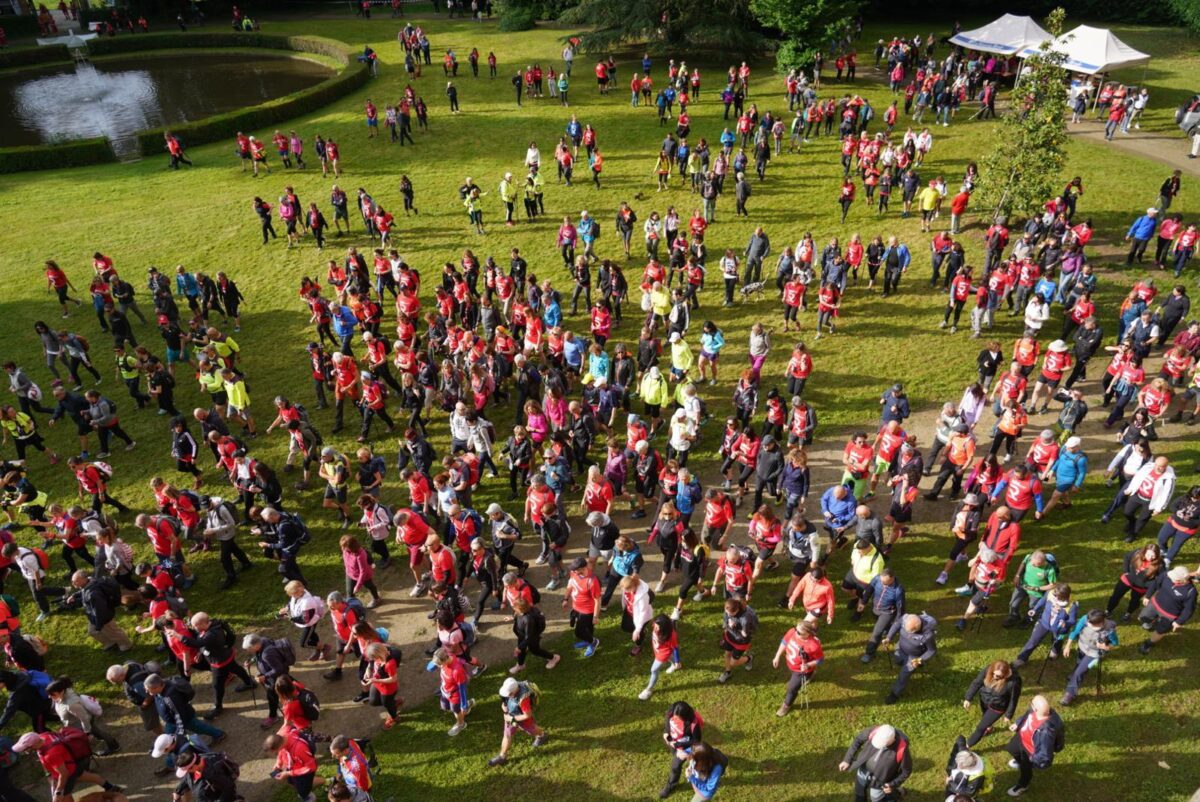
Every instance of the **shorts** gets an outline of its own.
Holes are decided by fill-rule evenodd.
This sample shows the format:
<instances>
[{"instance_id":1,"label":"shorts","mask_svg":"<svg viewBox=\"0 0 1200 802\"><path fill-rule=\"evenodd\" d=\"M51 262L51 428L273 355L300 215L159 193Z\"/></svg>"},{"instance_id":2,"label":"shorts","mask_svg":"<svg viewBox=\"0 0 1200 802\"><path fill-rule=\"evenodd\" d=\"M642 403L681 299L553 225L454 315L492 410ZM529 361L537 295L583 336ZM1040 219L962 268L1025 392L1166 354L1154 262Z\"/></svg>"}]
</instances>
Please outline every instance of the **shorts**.
<instances>
[{"instance_id":1,"label":"shorts","mask_svg":"<svg viewBox=\"0 0 1200 802\"><path fill-rule=\"evenodd\" d=\"M714 364L718 361L719 357L719 353L711 353L705 350L701 350L699 356L702 359L704 359Z\"/></svg>"},{"instance_id":2,"label":"shorts","mask_svg":"<svg viewBox=\"0 0 1200 802\"><path fill-rule=\"evenodd\" d=\"M991 594L977 589L971 597L970 604L972 605L978 610L984 607Z\"/></svg>"},{"instance_id":3,"label":"shorts","mask_svg":"<svg viewBox=\"0 0 1200 802\"><path fill-rule=\"evenodd\" d=\"M424 558L424 554L421 550L421 546L415 546L406 544L408 551L408 555L410 567L415 569L423 563Z\"/></svg>"},{"instance_id":4,"label":"shorts","mask_svg":"<svg viewBox=\"0 0 1200 802\"><path fill-rule=\"evenodd\" d=\"M723 527L719 528L710 526L708 523L703 523L701 530L701 535L702 539L706 544L711 546L717 542L725 531Z\"/></svg>"},{"instance_id":5,"label":"shorts","mask_svg":"<svg viewBox=\"0 0 1200 802\"><path fill-rule=\"evenodd\" d=\"M228 398L226 391L221 390L210 394L210 398L215 406L223 406L227 404Z\"/></svg>"},{"instance_id":6,"label":"shorts","mask_svg":"<svg viewBox=\"0 0 1200 802\"><path fill-rule=\"evenodd\" d=\"M1061 376L1057 378L1052 379L1043 374L1039 376L1038 382L1051 389L1056 389L1059 385L1061 381Z\"/></svg>"},{"instance_id":7,"label":"shorts","mask_svg":"<svg viewBox=\"0 0 1200 802\"><path fill-rule=\"evenodd\" d=\"M877 456L874 462L874 472L876 475L888 472L891 466L891 461Z\"/></svg>"},{"instance_id":8,"label":"shorts","mask_svg":"<svg viewBox=\"0 0 1200 802\"><path fill-rule=\"evenodd\" d=\"M80 436L87 436L92 433L92 429L89 423L85 421L76 421L77 434Z\"/></svg>"},{"instance_id":9,"label":"shorts","mask_svg":"<svg viewBox=\"0 0 1200 802\"><path fill-rule=\"evenodd\" d=\"M246 150L244 151L239 151L239 155L242 160L251 160L252 158L250 151Z\"/></svg>"},{"instance_id":10,"label":"shorts","mask_svg":"<svg viewBox=\"0 0 1200 802\"><path fill-rule=\"evenodd\" d=\"M228 412L227 417L239 417L247 413L245 410L232 404L228 404L227 408ZM217 394L213 394L214 398L214 403L216 403L215 396ZM222 391L222 395L224 395L224 391Z\"/></svg>"},{"instance_id":11,"label":"shorts","mask_svg":"<svg viewBox=\"0 0 1200 802\"><path fill-rule=\"evenodd\" d=\"M532 736L536 736L537 725L535 721L532 717L518 722L509 723L505 723L503 732L505 737L512 737L518 730L523 731Z\"/></svg>"},{"instance_id":12,"label":"shorts","mask_svg":"<svg viewBox=\"0 0 1200 802\"><path fill-rule=\"evenodd\" d=\"M597 82L598 86L604 86L607 82L607 78L603 77L597 77Z\"/></svg>"},{"instance_id":13,"label":"shorts","mask_svg":"<svg viewBox=\"0 0 1200 802\"><path fill-rule=\"evenodd\" d=\"M912 519L912 505L903 505L893 502L890 507L889 512L889 517L896 523L900 524L909 523Z\"/></svg>"},{"instance_id":14,"label":"shorts","mask_svg":"<svg viewBox=\"0 0 1200 802\"><path fill-rule=\"evenodd\" d=\"M595 559L602 557L607 561L611 560L612 549L601 549L593 544L589 543L588 550L588 559Z\"/></svg>"},{"instance_id":15,"label":"shorts","mask_svg":"<svg viewBox=\"0 0 1200 802\"><path fill-rule=\"evenodd\" d=\"M1149 625L1151 631L1158 634L1163 635L1170 633L1173 628L1173 621L1161 615L1152 607L1147 606L1143 609L1139 616L1139 622L1144 625Z\"/></svg>"},{"instance_id":16,"label":"shorts","mask_svg":"<svg viewBox=\"0 0 1200 802\"><path fill-rule=\"evenodd\" d=\"M658 418L661 414L661 404L656 404L644 403L644 414L651 418Z\"/></svg>"},{"instance_id":17,"label":"shorts","mask_svg":"<svg viewBox=\"0 0 1200 802\"><path fill-rule=\"evenodd\" d=\"M166 360L168 365L189 361L191 356L190 348L185 347L182 349L173 349L168 347L166 350Z\"/></svg>"},{"instance_id":18,"label":"shorts","mask_svg":"<svg viewBox=\"0 0 1200 802\"><path fill-rule=\"evenodd\" d=\"M326 500L334 500L340 504L345 504L347 500L348 490L347 486L335 487L331 485L327 485L325 489L323 498Z\"/></svg>"},{"instance_id":19,"label":"shorts","mask_svg":"<svg viewBox=\"0 0 1200 802\"><path fill-rule=\"evenodd\" d=\"M775 552L776 546L771 546L767 547L759 547L757 553L757 559L764 562L770 560Z\"/></svg>"},{"instance_id":20,"label":"shorts","mask_svg":"<svg viewBox=\"0 0 1200 802\"><path fill-rule=\"evenodd\" d=\"M439 694L440 705L442 709L456 713L463 711L468 707L470 701L461 700L456 692L453 697L448 697L444 694Z\"/></svg>"},{"instance_id":21,"label":"shorts","mask_svg":"<svg viewBox=\"0 0 1200 802\"><path fill-rule=\"evenodd\" d=\"M751 642L740 643L730 640L728 633L724 633L722 637L720 644L721 649L730 653L739 655L743 654L749 650L751 646Z\"/></svg>"},{"instance_id":22,"label":"shorts","mask_svg":"<svg viewBox=\"0 0 1200 802\"><path fill-rule=\"evenodd\" d=\"M809 571L809 563L793 559L792 562L791 574L795 577L801 578Z\"/></svg>"},{"instance_id":23,"label":"shorts","mask_svg":"<svg viewBox=\"0 0 1200 802\"><path fill-rule=\"evenodd\" d=\"M68 299L68 287L65 285L54 288L60 303L65 303Z\"/></svg>"},{"instance_id":24,"label":"shorts","mask_svg":"<svg viewBox=\"0 0 1200 802\"><path fill-rule=\"evenodd\" d=\"M1069 483L1067 484L1057 484L1055 487L1054 492L1060 494L1067 494L1075 488L1074 484Z\"/></svg>"},{"instance_id":25,"label":"shorts","mask_svg":"<svg viewBox=\"0 0 1200 802\"><path fill-rule=\"evenodd\" d=\"M747 595L747 587L735 588L731 588L726 584L724 591L724 597L726 600L733 599L746 599Z\"/></svg>"},{"instance_id":26,"label":"shorts","mask_svg":"<svg viewBox=\"0 0 1200 802\"><path fill-rule=\"evenodd\" d=\"M368 119L367 122L368 127L377 128L378 126L378 119L376 118L374 119Z\"/></svg>"},{"instance_id":27,"label":"shorts","mask_svg":"<svg viewBox=\"0 0 1200 802\"><path fill-rule=\"evenodd\" d=\"M296 232L297 220L294 216L286 219L286 231L288 234L292 234Z\"/></svg>"}]
</instances>

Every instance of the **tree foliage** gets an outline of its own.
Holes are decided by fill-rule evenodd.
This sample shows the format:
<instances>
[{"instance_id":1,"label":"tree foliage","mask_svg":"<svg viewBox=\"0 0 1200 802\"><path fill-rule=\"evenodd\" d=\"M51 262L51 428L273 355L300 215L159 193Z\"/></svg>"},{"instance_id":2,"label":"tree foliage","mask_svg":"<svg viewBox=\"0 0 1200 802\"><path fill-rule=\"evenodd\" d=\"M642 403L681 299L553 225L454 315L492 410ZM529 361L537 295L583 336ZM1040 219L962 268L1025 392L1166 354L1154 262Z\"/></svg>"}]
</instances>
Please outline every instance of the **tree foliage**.
<instances>
[{"instance_id":1,"label":"tree foliage","mask_svg":"<svg viewBox=\"0 0 1200 802\"><path fill-rule=\"evenodd\" d=\"M1167 0L1166 4L1169 9L1174 12L1175 16L1194 33L1200 33L1200 0Z\"/></svg>"},{"instance_id":2,"label":"tree foliage","mask_svg":"<svg viewBox=\"0 0 1200 802\"><path fill-rule=\"evenodd\" d=\"M568 23L588 26L589 30L578 34L585 52L604 53L628 44L643 44L652 53L679 55L681 50L702 49L709 55L721 55L733 58L751 57L761 52L765 40L750 10L750 0L581 0L578 4L562 13L560 19Z\"/></svg>"},{"instance_id":3,"label":"tree foliage","mask_svg":"<svg viewBox=\"0 0 1200 802\"><path fill-rule=\"evenodd\" d=\"M812 64L816 51L832 49L845 35L852 17L860 10L862 3L857 0L750 0L751 10L761 23L780 32L780 41L776 55L778 69L782 72Z\"/></svg>"},{"instance_id":4,"label":"tree foliage","mask_svg":"<svg viewBox=\"0 0 1200 802\"><path fill-rule=\"evenodd\" d=\"M1066 159L1065 147L1067 139L1065 119L1067 96L1066 76L1063 67L1065 54L1052 48L1052 41L1042 44L1042 51L1027 58L1018 83L1012 93L1011 109L1004 116L994 138L994 147L985 158L982 167L981 208L993 208L997 215L1022 216L1038 212L1046 201L1058 194ZM1046 19L1045 28L1055 39L1062 33L1066 12L1058 7Z\"/></svg>"}]
</instances>

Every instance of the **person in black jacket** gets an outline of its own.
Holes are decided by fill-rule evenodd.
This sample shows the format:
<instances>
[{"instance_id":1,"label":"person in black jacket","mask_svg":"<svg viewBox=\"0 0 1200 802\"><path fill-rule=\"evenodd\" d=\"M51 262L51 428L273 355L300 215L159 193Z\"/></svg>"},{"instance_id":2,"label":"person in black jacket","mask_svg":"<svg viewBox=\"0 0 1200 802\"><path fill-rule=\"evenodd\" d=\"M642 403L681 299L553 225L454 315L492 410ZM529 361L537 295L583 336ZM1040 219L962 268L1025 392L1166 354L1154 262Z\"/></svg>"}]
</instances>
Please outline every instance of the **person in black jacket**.
<instances>
[{"instance_id":1,"label":"person in black jacket","mask_svg":"<svg viewBox=\"0 0 1200 802\"><path fill-rule=\"evenodd\" d=\"M238 793L236 780L229 758L222 753L202 753L189 747L180 752L178 758L178 766L185 774L174 790L174 800L181 800L188 794L193 802L233 802L241 798Z\"/></svg>"},{"instance_id":2,"label":"person in black jacket","mask_svg":"<svg viewBox=\"0 0 1200 802\"><path fill-rule=\"evenodd\" d=\"M1200 528L1200 485L1190 487L1187 493L1176 498L1169 506L1170 516L1158 533L1157 540L1160 550L1165 552L1163 560L1168 569L1184 545Z\"/></svg>"},{"instance_id":3,"label":"person in black jacket","mask_svg":"<svg viewBox=\"0 0 1200 802\"><path fill-rule=\"evenodd\" d=\"M1024 793L1032 779L1033 768L1047 769L1052 765L1055 754L1061 751L1065 744L1065 730L1063 722L1044 696L1039 695L1032 698L1029 710L1008 728L1015 733L1010 740L1006 748L1013 758L1008 765L1019 770L1018 782L1007 791L1009 796L1019 796Z\"/></svg>"},{"instance_id":4,"label":"person in black jacket","mask_svg":"<svg viewBox=\"0 0 1200 802\"><path fill-rule=\"evenodd\" d=\"M45 672L45 658L20 634L0 627L0 647L8 661L20 669L25 671L36 670Z\"/></svg>"},{"instance_id":5,"label":"person in black jacket","mask_svg":"<svg viewBox=\"0 0 1200 802\"><path fill-rule=\"evenodd\" d=\"M281 512L271 507L267 507L261 510L262 525L251 530L264 538L258 543L265 556L279 561L278 571L287 581L296 580L307 583L298 564L298 556L304 543L308 539L307 528L301 519L293 514Z\"/></svg>"},{"instance_id":6,"label":"person in black jacket","mask_svg":"<svg viewBox=\"0 0 1200 802\"><path fill-rule=\"evenodd\" d=\"M87 635L100 643L105 651L129 651L132 647L129 637L115 622L116 609L120 603L121 590L116 581L110 577L93 577L81 570L72 575L71 582L78 592L69 596L65 603L69 605L77 598L83 609L88 621Z\"/></svg>"},{"instance_id":7,"label":"person in black jacket","mask_svg":"<svg viewBox=\"0 0 1200 802\"><path fill-rule=\"evenodd\" d=\"M145 665L132 661L126 663L111 665L106 672L106 678L109 683L121 686L127 700L138 710L144 729L157 735L162 733L162 727L152 698L144 689L144 680L154 672Z\"/></svg>"},{"instance_id":8,"label":"person in black jacket","mask_svg":"<svg viewBox=\"0 0 1200 802\"><path fill-rule=\"evenodd\" d=\"M968 687L963 702L964 709L970 710L972 701L978 696L982 717L980 722L972 734L965 741L966 747L972 747L993 730L997 722L1007 722L1012 720L1021 694L1022 679L1009 662L997 660L983 668Z\"/></svg>"},{"instance_id":9,"label":"person in black jacket","mask_svg":"<svg viewBox=\"0 0 1200 802\"><path fill-rule=\"evenodd\" d=\"M269 639L252 632L244 637L242 647L250 654L257 672L256 682L264 687L268 706L268 717L259 725L264 729L270 729L278 720L280 701L274 687L275 682L278 678L287 674L295 659L294 649L289 639Z\"/></svg>"},{"instance_id":10,"label":"person in black jacket","mask_svg":"<svg viewBox=\"0 0 1200 802\"><path fill-rule=\"evenodd\" d=\"M1082 325L1076 329L1072 337L1073 347L1074 366L1071 372L1063 384L1063 390L1070 390L1075 383L1086 376L1086 367L1089 361L1096 353L1103 340L1103 331L1098 325L1094 317L1089 317L1083 321Z\"/></svg>"},{"instance_id":11,"label":"person in black jacket","mask_svg":"<svg viewBox=\"0 0 1200 802\"><path fill-rule=\"evenodd\" d=\"M912 756L909 740L902 731L887 724L864 729L856 735L838 767L839 771L855 770L855 802L864 802L868 799L896 799L896 793L912 772ZM875 796L871 791L882 792L882 797Z\"/></svg>"},{"instance_id":12,"label":"person in black jacket","mask_svg":"<svg viewBox=\"0 0 1200 802\"><path fill-rule=\"evenodd\" d=\"M755 471L756 480L753 506L751 515L762 506L765 489L779 502L779 479L783 469L783 455L774 436L769 434L762 436Z\"/></svg>"},{"instance_id":13,"label":"person in black jacket","mask_svg":"<svg viewBox=\"0 0 1200 802\"><path fill-rule=\"evenodd\" d=\"M541 638L546 626L544 614L535 604L531 604L524 596L519 596L512 601L513 615L513 631L517 639L516 652L516 664L510 668L510 673L518 673L524 669L527 654L532 653L546 660L546 669L553 669L561 659L559 654L546 651L541 645Z\"/></svg>"},{"instance_id":14,"label":"person in black jacket","mask_svg":"<svg viewBox=\"0 0 1200 802\"><path fill-rule=\"evenodd\" d=\"M4 708L0 715L0 729L9 724L18 712L24 713L30 718L32 731L45 733L47 719L53 712L47 695L42 690L35 686L30 674L25 671L15 671L0 670L0 685L7 693L8 697Z\"/></svg>"},{"instance_id":15,"label":"person in black jacket","mask_svg":"<svg viewBox=\"0 0 1200 802\"><path fill-rule=\"evenodd\" d=\"M243 683L235 688L236 693L253 690L254 685L247 671L236 659L236 643L232 636L232 630L223 622L213 621L206 612L196 612L190 620L192 634L181 636L183 645L198 649L208 661L214 693L214 707L202 716L207 720L212 720L223 712L223 703L227 681L230 675L237 676Z\"/></svg>"},{"instance_id":16,"label":"person in black jacket","mask_svg":"<svg viewBox=\"0 0 1200 802\"><path fill-rule=\"evenodd\" d=\"M169 681L156 673L151 673L143 681L143 689L151 701L166 734L178 734L184 732L190 732L211 737L210 746L215 746L226 738L226 733L198 717L191 703L195 692L188 680L182 677L173 677ZM167 765L172 767L174 760L173 756L167 755Z\"/></svg>"},{"instance_id":17,"label":"person in black jacket","mask_svg":"<svg viewBox=\"0 0 1200 802\"><path fill-rule=\"evenodd\" d=\"M680 780L683 768L687 762L692 748L703 741L702 732L703 720L686 701L677 701L670 706L666 712L663 731L663 740L672 752L672 759L667 781L659 795L660 800L671 796Z\"/></svg>"},{"instance_id":18,"label":"person in black jacket","mask_svg":"<svg viewBox=\"0 0 1200 802\"><path fill-rule=\"evenodd\" d=\"M405 432L397 460L397 471L403 471L411 461L416 472L432 475L434 466L437 460L437 453L429 442L413 428L409 428Z\"/></svg>"},{"instance_id":19,"label":"person in black jacket","mask_svg":"<svg viewBox=\"0 0 1200 802\"><path fill-rule=\"evenodd\" d=\"M1168 634L1179 631L1192 617L1196 609L1197 593L1187 567L1177 566L1157 576L1157 580L1148 590L1146 596L1148 600L1139 616L1139 620L1143 627L1150 632L1150 637L1139 646L1139 652L1144 655Z\"/></svg>"}]
</instances>

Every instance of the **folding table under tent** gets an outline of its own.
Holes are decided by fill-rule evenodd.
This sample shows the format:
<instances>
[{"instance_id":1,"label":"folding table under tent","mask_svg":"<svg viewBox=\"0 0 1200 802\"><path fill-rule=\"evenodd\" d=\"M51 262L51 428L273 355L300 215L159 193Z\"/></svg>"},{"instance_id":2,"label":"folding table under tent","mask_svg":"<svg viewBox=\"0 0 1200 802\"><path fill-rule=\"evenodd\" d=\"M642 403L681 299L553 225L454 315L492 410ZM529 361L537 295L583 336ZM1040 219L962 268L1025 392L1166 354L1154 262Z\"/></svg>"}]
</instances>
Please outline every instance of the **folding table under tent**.
<instances>
[{"instance_id":1,"label":"folding table under tent","mask_svg":"<svg viewBox=\"0 0 1200 802\"><path fill-rule=\"evenodd\" d=\"M950 38L951 43L972 50L1010 56L1027 49L1034 49L1052 38L1050 34L1041 28L1031 17L1006 14L982 28L961 32Z\"/></svg>"},{"instance_id":2,"label":"folding table under tent","mask_svg":"<svg viewBox=\"0 0 1200 802\"><path fill-rule=\"evenodd\" d=\"M1066 70L1091 75L1131 66L1148 63L1151 57L1127 45L1106 29L1082 25L1058 37L1052 45L1053 50L1065 53L1067 57L1062 67ZM1019 54L1023 59L1042 51L1040 42L1022 49Z\"/></svg>"}]
</instances>

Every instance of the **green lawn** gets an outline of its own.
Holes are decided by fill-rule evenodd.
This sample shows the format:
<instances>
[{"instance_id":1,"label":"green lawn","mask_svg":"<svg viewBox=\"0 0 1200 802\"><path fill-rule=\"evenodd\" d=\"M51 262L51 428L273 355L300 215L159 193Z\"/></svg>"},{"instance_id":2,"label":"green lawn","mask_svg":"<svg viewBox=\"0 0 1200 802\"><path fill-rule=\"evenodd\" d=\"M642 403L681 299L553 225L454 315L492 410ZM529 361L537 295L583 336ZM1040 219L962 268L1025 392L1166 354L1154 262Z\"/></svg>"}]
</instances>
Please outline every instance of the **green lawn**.
<instances>
[{"instance_id":1,"label":"green lawn","mask_svg":"<svg viewBox=\"0 0 1200 802\"><path fill-rule=\"evenodd\" d=\"M786 577L774 574L755 597L763 622L756 669L723 688L713 683L719 661L716 605L692 610L681 628L686 672L664 678L654 702L635 700L648 661L629 666L611 617L600 629L606 647L586 666L570 659L555 673L531 672L545 693L541 715L554 740L533 760L520 743L510 768L490 774L483 765L500 734L492 701L498 675L477 682L474 726L448 746L443 715L428 703L377 742L387 769L380 798L521 799L566 795L598 800L644 798L659 789L669 760L658 735L664 705L682 693L705 715L709 735L735 762L721 796L731 799L844 799L850 780L833 769L853 732L886 718L913 736L917 771L910 785L919 798L933 798L949 744L976 721L956 700L984 661L1013 654L1024 636L989 621L981 634L962 638L945 622L937 665L915 678L903 703L886 710L880 702L892 675L882 659L865 668L856 659L867 633L842 619L822 634L828 659L811 691L812 708L779 722L774 716L784 676L768 667L773 642L793 620L772 605ZM521 248L536 275L570 287L553 244L557 220L588 208L602 223L601 256L620 253L610 219L620 201L629 200L641 218L672 203L686 219L698 201L676 185L664 196L653 193L653 159L663 135L650 108L631 109L624 89L598 98L587 58L577 59L569 111L546 99L515 109L508 77L527 62L556 65L563 29L504 35L493 25L423 20L434 46L434 64L414 86L430 105L431 129L407 149L367 138L361 107L368 96L381 107L399 97L405 81L391 21L318 20L268 24L271 32L318 33L358 46L367 41L382 55L382 75L364 90L283 129L335 137L342 146L344 188L364 187L393 212L399 213L398 176L411 176L421 216L399 220L399 250L431 283L443 261L457 261L465 247L503 262L511 246ZM259 426L269 423L270 397L281 392L313 406L304 347L312 332L294 291L302 275L324 275L324 259L368 240L357 234L320 254L309 239L296 250L260 245L251 200L256 193L274 201L286 182L327 211L329 184L316 170L281 172L257 181L240 172L229 141L191 150L196 169L170 172L156 153L140 163L8 176L0 181L4 350L48 386L31 326L36 319L60 323L41 276L42 260L55 258L82 288L88 283L92 251L109 253L124 276L140 281L147 266L229 272L248 298L240 336ZM882 221L860 204L843 226L833 217L840 175L835 142L823 138L772 162L766 183L756 184L749 222L733 221L732 199L723 199L708 238L712 263L726 246L742 250L754 225L764 224L777 251L810 229L817 238L900 234L914 251L913 269L896 299L850 291L837 336L812 345L817 369L808 394L821 416L824 439L837 440L842 429L876 420L875 397L896 379L904 379L917 407L957 397L972 375L977 342L936 330L943 300L922 285L930 270L925 236L895 211ZM1048 776L1036 776L1030 799L1182 799L1196 787L1196 685L1186 657L1195 651L1189 632L1163 645L1149 661L1125 649L1105 670L1105 697L1066 712L1070 745ZM537 141L547 162L571 111L595 126L605 159L604 187L546 185L547 219L505 230L495 186L506 169L518 173L528 140ZM1074 143L1067 172L1086 181L1081 214L1092 217L1103 239L1118 241L1134 212L1153 201L1165 167L1093 145ZM1094 524L1108 496L1098 487L1071 512L1029 528L1026 542L1053 546L1083 607L1104 603L1124 545ZM160 472L173 479L164 419L137 412L114 377L104 338L87 308L63 323L90 337L107 393L122 406L123 422L140 443L135 454L114 453L116 496L140 510L151 503L147 479ZM963 603L929 588L946 548L944 524L919 524L895 561L914 608L950 617ZM722 383L705 394L717 415L727 410L732 374L744 363L747 326L756 319L776 326L780 309L772 298L722 311L713 280L700 313L724 327L728 341ZM1141 28L1128 41L1155 54L1149 75L1155 100L1179 97L1195 74L1196 56L1180 32ZM240 625L264 621L281 597L244 583L216 596L216 558L198 559L202 580L189 595L194 607L220 610ZM943 174L955 188L967 162L980 159L996 129L990 124L962 124L939 128L923 176ZM108 661L83 636L83 620L63 615L32 629L54 643L54 662L91 683ZM334 524L311 491L300 505L318 535L305 554L305 571L321 592L341 585ZM705 81L701 101L692 107L693 133L715 142L723 124L715 97L724 62L699 59ZM486 237L470 234L455 189L468 174L485 190ZM461 116L447 115L438 52L450 46L459 53ZM756 66L751 100L762 110L787 111L780 84L766 62ZM70 473L33 458L33 479L58 500L74 497ZM1109 331L1131 272L1105 272L1100 304ZM465 56L472 46L498 53L500 78L471 78ZM279 435L253 442L256 457L281 466L287 449ZM1013 774L1002 767L1000 735L985 740L985 755L1000 768L1000 792ZM352 451L354 427L333 439L329 413L316 414L327 441ZM886 88L864 77L856 87L881 111L887 105ZM791 348L779 337L765 376L781 376ZM972 262L981 252L982 225L974 217L965 237ZM189 410L201 396L182 373L178 407ZM1188 467L1198 454L1194 441L1167 443ZM717 426L711 425L695 463L710 465ZM479 507L508 495L496 482L475 496ZM1057 699L1065 668L1051 666L1046 685ZM49 436L60 451L75 444L67 426ZM1187 184L1177 208L1193 214L1198 207ZM622 58L618 85L626 86L634 61ZM161 353L156 333L140 326L137 334ZM631 341L637 330L628 320L613 339ZM1005 318L999 332L1007 342L1018 329ZM1167 110L1156 110L1149 118L1166 131ZM631 282L641 273L637 257L626 265ZM448 433L439 425L434 440L444 452ZM125 538L143 549L142 538L127 526ZM864 43L892 32L868 30ZM407 498L393 485L384 498ZM927 22L895 30L928 30ZM511 413L498 411L502 431Z\"/></svg>"}]
</instances>

